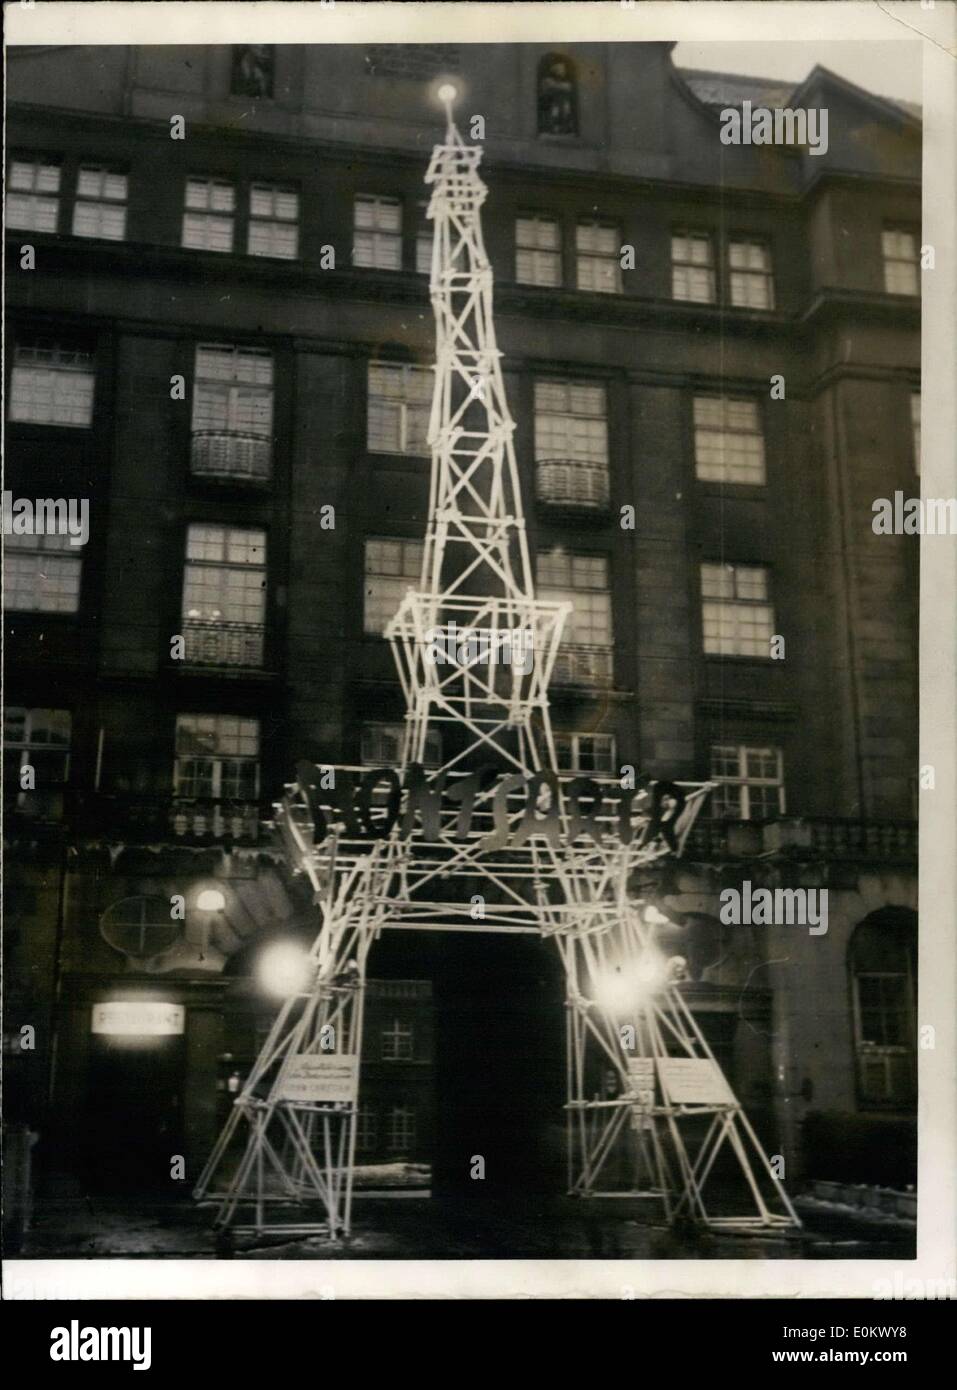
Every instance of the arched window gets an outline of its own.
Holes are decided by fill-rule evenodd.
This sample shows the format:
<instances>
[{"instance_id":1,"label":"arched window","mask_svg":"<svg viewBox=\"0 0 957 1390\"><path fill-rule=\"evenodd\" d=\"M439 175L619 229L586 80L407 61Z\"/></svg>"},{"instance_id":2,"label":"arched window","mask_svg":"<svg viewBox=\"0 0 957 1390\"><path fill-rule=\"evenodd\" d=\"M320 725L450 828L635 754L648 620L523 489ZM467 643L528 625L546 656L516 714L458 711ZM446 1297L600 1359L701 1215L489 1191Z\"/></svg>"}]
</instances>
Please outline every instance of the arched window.
<instances>
[{"instance_id":1,"label":"arched window","mask_svg":"<svg viewBox=\"0 0 957 1390\"><path fill-rule=\"evenodd\" d=\"M911 1108L916 1098L915 1007L916 957L916 914L906 909L886 908L871 914L856 927L850 942L848 957L850 971L859 1099L863 1108Z\"/></svg>"},{"instance_id":2,"label":"arched window","mask_svg":"<svg viewBox=\"0 0 957 1390\"><path fill-rule=\"evenodd\" d=\"M577 78L573 62L564 55L551 53L541 59L538 69L537 99L538 133L553 135L575 135L579 134Z\"/></svg>"}]
</instances>

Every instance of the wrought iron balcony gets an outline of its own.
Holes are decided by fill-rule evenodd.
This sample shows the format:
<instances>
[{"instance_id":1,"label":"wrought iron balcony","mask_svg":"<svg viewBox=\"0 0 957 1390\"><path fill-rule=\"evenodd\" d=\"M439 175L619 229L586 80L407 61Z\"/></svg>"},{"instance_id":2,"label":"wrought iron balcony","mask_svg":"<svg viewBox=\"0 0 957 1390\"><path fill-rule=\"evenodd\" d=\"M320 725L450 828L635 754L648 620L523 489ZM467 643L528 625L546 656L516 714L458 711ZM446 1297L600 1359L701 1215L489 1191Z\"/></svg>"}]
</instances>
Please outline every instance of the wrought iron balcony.
<instances>
[{"instance_id":1,"label":"wrought iron balcony","mask_svg":"<svg viewBox=\"0 0 957 1390\"><path fill-rule=\"evenodd\" d=\"M264 625L210 620L186 620L184 627L187 663L198 665L261 668L263 664Z\"/></svg>"},{"instance_id":2,"label":"wrought iron balcony","mask_svg":"<svg viewBox=\"0 0 957 1390\"><path fill-rule=\"evenodd\" d=\"M607 466L573 459L543 459L536 462L536 494L539 501L549 505L593 511L606 511L609 505L609 476Z\"/></svg>"},{"instance_id":3,"label":"wrought iron balcony","mask_svg":"<svg viewBox=\"0 0 957 1390\"><path fill-rule=\"evenodd\" d=\"M562 685L593 686L609 686L613 677L613 651L611 647L562 644L557 652L553 673L554 683Z\"/></svg>"},{"instance_id":4,"label":"wrought iron balcony","mask_svg":"<svg viewBox=\"0 0 957 1390\"><path fill-rule=\"evenodd\" d=\"M272 462L272 441L261 436L233 431L197 431L192 435L191 454L191 470L194 477L216 481L236 483L264 484L270 481Z\"/></svg>"},{"instance_id":5,"label":"wrought iron balcony","mask_svg":"<svg viewBox=\"0 0 957 1390\"><path fill-rule=\"evenodd\" d=\"M851 861L856 860L916 864L918 852L918 824L913 821L873 821L831 818L783 818L766 822L730 820L709 820L701 818L694 826L685 849L685 858L730 859L775 854L796 858Z\"/></svg>"}]
</instances>

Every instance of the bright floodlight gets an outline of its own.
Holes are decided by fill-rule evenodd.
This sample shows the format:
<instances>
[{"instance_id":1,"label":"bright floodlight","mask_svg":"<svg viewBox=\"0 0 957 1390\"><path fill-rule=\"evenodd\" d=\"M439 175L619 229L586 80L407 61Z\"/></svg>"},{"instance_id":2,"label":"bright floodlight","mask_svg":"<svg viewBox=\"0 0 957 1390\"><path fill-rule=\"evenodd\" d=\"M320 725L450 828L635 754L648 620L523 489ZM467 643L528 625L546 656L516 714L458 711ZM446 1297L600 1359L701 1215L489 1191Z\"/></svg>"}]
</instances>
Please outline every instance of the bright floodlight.
<instances>
[{"instance_id":1,"label":"bright floodlight","mask_svg":"<svg viewBox=\"0 0 957 1390\"><path fill-rule=\"evenodd\" d=\"M218 912L223 910L225 906L225 897L221 890L215 889L203 889L196 898L196 905L199 910L209 912Z\"/></svg>"},{"instance_id":2,"label":"bright floodlight","mask_svg":"<svg viewBox=\"0 0 957 1390\"><path fill-rule=\"evenodd\" d=\"M273 997L287 998L305 991L309 985L312 973L312 959L304 947L297 942L281 941L271 945L262 952L257 962L257 975L262 988Z\"/></svg>"},{"instance_id":3,"label":"bright floodlight","mask_svg":"<svg viewBox=\"0 0 957 1390\"><path fill-rule=\"evenodd\" d=\"M595 976L593 986L595 1002L610 1014L616 1015L628 1012L636 1003L636 993L634 980L619 967L602 971Z\"/></svg>"},{"instance_id":4,"label":"bright floodlight","mask_svg":"<svg viewBox=\"0 0 957 1390\"><path fill-rule=\"evenodd\" d=\"M658 951L646 950L636 958L616 967L604 969L595 975L593 982L594 998L596 1003L612 1015L626 1014L644 1006L649 999L663 989L668 982L668 964Z\"/></svg>"},{"instance_id":5,"label":"bright floodlight","mask_svg":"<svg viewBox=\"0 0 957 1390\"><path fill-rule=\"evenodd\" d=\"M443 83L438 89L437 94L438 98L444 105L449 106L457 99L458 93L457 89L452 83Z\"/></svg>"}]
</instances>

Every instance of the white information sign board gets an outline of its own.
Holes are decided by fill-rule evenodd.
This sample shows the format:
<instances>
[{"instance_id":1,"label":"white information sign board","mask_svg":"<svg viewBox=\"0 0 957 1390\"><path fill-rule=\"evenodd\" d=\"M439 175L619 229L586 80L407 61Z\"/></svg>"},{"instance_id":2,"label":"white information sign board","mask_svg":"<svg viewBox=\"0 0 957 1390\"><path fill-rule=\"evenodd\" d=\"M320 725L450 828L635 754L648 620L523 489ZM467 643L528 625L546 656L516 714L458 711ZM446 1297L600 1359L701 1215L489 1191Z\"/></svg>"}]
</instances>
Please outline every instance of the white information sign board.
<instances>
[{"instance_id":1,"label":"white information sign board","mask_svg":"<svg viewBox=\"0 0 957 1390\"><path fill-rule=\"evenodd\" d=\"M637 1104L648 1108L654 1105L655 1095L654 1058L649 1057L628 1057L627 1062L629 1081L629 1093L634 1097Z\"/></svg>"},{"instance_id":2,"label":"white information sign board","mask_svg":"<svg viewBox=\"0 0 957 1390\"><path fill-rule=\"evenodd\" d=\"M183 1006L157 1000L116 1000L93 1005L91 1028L93 1034L120 1036L175 1036L184 1034L185 1011Z\"/></svg>"},{"instance_id":3,"label":"white information sign board","mask_svg":"<svg viewBox=\"0 0 957 1390\"><path fill-rule=\"evenodd\" d=\"M659 1078L665 1098L672 1104L684 1105L733 1103L734 1098L721 1072L715 1063L709 1058L659 1058L658 1063Z\"/></svg>"},{"instance_id":4,"label":"white information sign board","mask_svg":"<svg viewBox=\"0 0 957 1390\"><path fill-rule=\"evenodd\" d=\"M331 1103L337 1102L354 1103L358 1093L358 1056L354 1054L317 1054L300 1054L291 1059L282 1084L282 1098L295 1101Z\"/></svg>"}]
</instances>

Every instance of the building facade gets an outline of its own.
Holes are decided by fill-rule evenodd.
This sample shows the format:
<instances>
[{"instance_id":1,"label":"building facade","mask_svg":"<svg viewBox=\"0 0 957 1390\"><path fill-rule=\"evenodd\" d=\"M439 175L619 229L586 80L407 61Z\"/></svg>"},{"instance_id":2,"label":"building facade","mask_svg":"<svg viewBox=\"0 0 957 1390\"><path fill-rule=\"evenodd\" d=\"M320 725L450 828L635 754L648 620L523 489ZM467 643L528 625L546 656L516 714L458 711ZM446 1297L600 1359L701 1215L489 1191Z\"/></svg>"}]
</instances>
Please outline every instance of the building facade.
<instances>
[{"instance_id":1,"label":"building facade","mask_svg":"<svg viewBox=\"0 0 957 1390\"><path fill-rule=\"evenodd\" d=\"M15 498L89 499L89 537L6 535L6 1019L10 1107L41 1132L40 1165L80 1174L128 1173L161 1186L176 1153L195 1178L269 1012L254 982L257 958L274 941L311 940L314 910L262 827L298 758L360 766L394 762L405 708L381 629L418 573L428 501L427 426L433 344L424 170L442 118L430 94L441 77L458 83L460 127L485 148L485 230L539 595L575 604L551 691L560 755L567 770L715 780L716 789L683 859L655 882L663 939L688 961L688 996L739 1095L791 1175L913 1182L915 1051L918 542L872 532L873 499L920 492L920 116L817 68L799 88L675 68L669 43L629 45L177 47L10 51L7 205L7 488ZM378 1054L364 1063L359 1146L368 1158L456 1163L475 1148L470 1091L477 1070L502 1076L536 1115L561 1057L561 984L549 967L454 942L405 944L386 934L372 966ZM741 883L829 890L828 930L722 923L719 893ZM721 109L743 103L829 111L827 147L721 143ZM486 968L501 1006L497 1049L462 1037L467 982ZM211 886L223 900L214 912L197 903ZM442 1105L459 1119L440 1137Z\"/></svg>"}]
</instances>

